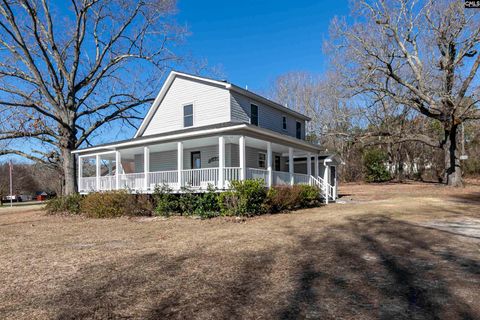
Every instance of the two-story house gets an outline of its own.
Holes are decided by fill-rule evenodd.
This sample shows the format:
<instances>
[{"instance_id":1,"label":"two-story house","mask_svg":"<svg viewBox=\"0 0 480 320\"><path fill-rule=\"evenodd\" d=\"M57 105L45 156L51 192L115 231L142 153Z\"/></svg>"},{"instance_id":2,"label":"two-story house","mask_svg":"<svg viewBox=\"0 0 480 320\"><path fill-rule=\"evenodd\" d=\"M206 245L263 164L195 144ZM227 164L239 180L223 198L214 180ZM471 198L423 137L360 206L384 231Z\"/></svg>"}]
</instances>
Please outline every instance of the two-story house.
<instances>
[{"instance_id":1,"label":"two-story house","mask_svg":"<svg viewBox=\"0 0 480 320\"><path fill-rule=\"evenodd\" d=\"M308 117L254 93L230 83L173 71L169 75L138 130L132 139L105 144L74 151L78 158L78 188L81 193L119 189L128 189L134 192L152 193L156 185L166 185L176 193L187 186L200 192L211 184L220 190L229 189L230 181L257 178L263 179L267 186L287 184L314 184L320 187L325 198L335 199L337 192L337 174L335 169L339 162L336 156L325 154L320 146L305 141L305 128Z\"/></svg>"}]
</instances>

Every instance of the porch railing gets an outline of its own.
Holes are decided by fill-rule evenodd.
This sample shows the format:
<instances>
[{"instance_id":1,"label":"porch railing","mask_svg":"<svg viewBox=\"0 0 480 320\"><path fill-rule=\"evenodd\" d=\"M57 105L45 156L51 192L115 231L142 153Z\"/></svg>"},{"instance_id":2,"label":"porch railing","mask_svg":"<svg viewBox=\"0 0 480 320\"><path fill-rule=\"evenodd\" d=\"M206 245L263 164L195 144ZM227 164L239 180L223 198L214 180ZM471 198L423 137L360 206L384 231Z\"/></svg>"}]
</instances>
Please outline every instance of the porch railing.
<instances>
[{"instance_id":1,"label":"porch railing","mask_svg":"<svg viewBox=\"0 0 480 320\"><path fill-rule=\"evenodd\" d=\"M121 174L120 177L120 189L127 189L135 191L139 191L144 189L144 183L145 173L132 173L128 174Z\"/></svg>"},{"instance_id":2,"label":"porch railing","mask_svg":"<svg viewBox=\"0 0 480 320\"><path fill-rule=\"evenodd\" d=\"M79 182L79 190L82 192L95 191L97 190L96 181L96 177L82 177Z\"/></svg>"},{"instance_id":3,"label":"porch railing","mask_svg":"<svg viewBox=\"0 0 480 320\"><path fill-rule=\"evenodd\" d=\"M218 167L214 168L190 169L180 171L180 183L178 177L179 172L176 170L153 172L148 173L148 184L145 183L146 173L138 173L120 174L119 179L119 189L126 189L137 192L139 191L148 192L153 191L156 185L166 185L173 190L179 190L181 185L195 189L205 190L210 185L227 189L231 187L230 182L236 180L240 179L241 168L237 167L227 167L223 168L223 175L224 183L222 187L220 184L220 172ZM336 198L336 191L335 187L327 183L320 177L316 177L305 174L276 171L272 171L272 180L273 185L289 185L293 179L293 184L309 184L318 186L321 190L322 195L333 200ZM80 192L104 191L117 189L117 180L115 175L99 177L97 182L97 177L82 177L79 182L79 188ZM253 168L247 168L246 173L246 179L262 179L267 183L269 170Z\"/></svg>"},{"instance_id":4,"label":"porch railing","mask_svg":"<svg viewBox=\"0 0 480 320\"><path fill-rule=\"evenodd\" d=\"M273 178L273 185L290 185L291 181L291 176L289 172L275 171L272 172Z\"/></svg>"},{"instance_id":5,"label":"porch railing","mask_svg":"<svg viewBox=\"0 0 480 320\"><path fill-rule=\"evenodd\" d=\"M156 186L160 186L165 185L169 187L169 188L176 189L178 188L178 171L176 170L169 170L171 171L166 171L150 172L149 175L149 187L152 191L155 187Z\"/></svg>"},{"instance_id":6,"label":"porch railing","mask_svg":"<svg viewBox=\"0 0 480 320\"><path fill-rule=\"evenodd\" d=\"M310 175L297 173L295 173L293 174L294 180L294 184L309 184L310 182Z\"/></svg>"},{"instance_id":7,"label":"porch railing","mask_svg":"<svg viewBox=\"0 0 480 320\"><path fill-rule=\"evenodd\" d=\"M99 177L100 186L100 190L104 191L115 190L116 188L116 177L112 175L108 176L103 176Z\"/></svg>"},{"instance_id":8,"label":"porch railing","mask_svg":"<svg viewBox=\"0 0 480 320\"><path fill-rule=\"evenodd\" d=\"M268 178L268 170L263 169L251 168L247 168L247 179L262 179L266 182Z\"/></svg>"},{"instance_id":9,"label":"porch railing","mask_svg":"<svg viewBox=\"0 0 480 320\"><path fill-rule=\"evenodd\" d=\"M182 179L182 185L186 187L199 188L206 189L209 184L216 186L218 182L219 178L219 168L204 168L202 169L190 169L181 171Z\"/></svg>"}]
</instances>

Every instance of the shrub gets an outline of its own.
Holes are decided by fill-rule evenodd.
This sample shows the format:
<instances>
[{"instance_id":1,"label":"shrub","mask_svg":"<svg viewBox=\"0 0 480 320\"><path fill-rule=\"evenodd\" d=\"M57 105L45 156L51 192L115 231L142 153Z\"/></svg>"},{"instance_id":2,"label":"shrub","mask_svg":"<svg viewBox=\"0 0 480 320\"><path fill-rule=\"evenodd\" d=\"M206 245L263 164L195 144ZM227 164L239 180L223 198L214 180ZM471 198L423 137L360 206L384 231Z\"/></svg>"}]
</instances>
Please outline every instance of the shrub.
<instances>
[{"instance_id":1,"label":"shrub","mask_svg":"<svg viewBox=\"0 0 480 320\"><path fill-rule=\"evenodd\" d=\"M127 191L109 191L111 192L95 193L91 193L86 196L81 203L81 210L84 215L91 218L111 218L123 216L130 216L135 215L143 210L137 207L138 203L134 195L130 195Z\"/></svg>"},{"instance_id":2,"label":"shrub","mask_svg":"<svg viewBox=\"0 0 480 320\"><path fill-rule=\"evenodd\" d=\"M154 205L152 199L149 195L143 194L140 194L136 195L130 195L134 197L134 206L132 206L131 210L132 210L129 215L136 216L149 216L153 215L154 211Z\"/></svg>"},{"instance_id":3,"label":"shrub","mask_svg":"<svg viewBox=\"0 0 480 320\"><path fill-rule=\"evenodd\" d=\"M320 194L317 187L306 185L296 185L292 186L278 186L270 188L265 201L264 206L266 212L273 213L317 206L320 204Z\"/></svg>"},{"instance_id":4,"label":"shrub","mask_svg":"<svg viewBox=\"0 0 480 320\"><path fill-rule=\"evenodd\" d=\"M155 203L155 210L156 214L163 216L168 216L178 211L178 201L177 196L171 193L172 189L168 188L165 184L161 186L156 186L153 195Z\"/></svg>"},{"instance_id":5,"label":"shrub","mask_svg":"<svg viewBox=\"0 0 480 320\"><path fill-rule=\"evenodd\" d=\"M365 170L365 178L367 182L382 182L390 180L391 178L390 174L385 164L388 159L386 153L379 149L371 149L364 152L363 159L363 163Z\"/></svg>"},{"instance_id":6,"label":"shrub","mask_svg":"<svg viewBox=\"0 0 480 320\"><path fill-rule=\"evenodd\" d=\"M46 209L47 213L52 214L62 213L75 214L80 214L81 208L82 197L79 193L75 193L70 195L60 196L53 198L47 201L46 205Z\"/></svg>"},{"instance_id":7,"label":"shrub","mask_svg":"<svg viewBox=\"0 0 480 320\"><path fill-rule=\"evenodd\" d=\"M320 191L317 187L308 185L300 185L300 207L303 208L308 208L312 207L319 206L321 202L320 195Z\"/></svg>"},{"instance_id":8,"label":"shrub","mask_svg":"<svg viewBox=\"0 0 480 320\"><path fill-rule=\"evenodd\" d=\"M195 195L192 190L188 187L183 187L182 186L181 191L182 192L178 198L178 212L182 215L188 216L189 215L193 215L197 206L198 195Z\"/></svg>"},{"instance_id":9,"label":"shrub","mask_svg":"<svg viewBox=\"0 0 480 320\"><path fill-rule=\"evenodd\" d=\"M228 215L245 216L261 214L264 210L264 201L266 197L266 191L264 181L260 179L254 179L256 180L232 181L231 183L232 187L232 191L225 193L220 199L220 203L219 203L223 213Z\"/></svg>"},{"instance_id":10,"label":"shrub","mask_svg":"<svg viewBox=\"0 0 480 320\"><path fill-rule=\"evenodd\" d=\"M219 201L218 202L219 195L216 190L213 186L209 185L207 192L197 195L195 213L196 214L203 218L210 218L214 217L219 216L220 212Z\"/></svg>"}]
</instances>

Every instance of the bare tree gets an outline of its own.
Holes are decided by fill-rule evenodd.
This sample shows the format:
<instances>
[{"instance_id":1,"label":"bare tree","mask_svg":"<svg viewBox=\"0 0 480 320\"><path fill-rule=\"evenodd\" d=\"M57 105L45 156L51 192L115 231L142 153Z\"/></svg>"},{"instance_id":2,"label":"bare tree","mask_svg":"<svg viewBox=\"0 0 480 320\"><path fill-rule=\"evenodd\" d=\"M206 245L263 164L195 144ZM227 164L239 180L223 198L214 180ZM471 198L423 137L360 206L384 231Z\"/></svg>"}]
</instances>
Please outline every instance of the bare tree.
<instances>
[{"instance_id":1,"label":"bare tree","mask_svg":"<svg viewBox=\"0 0 480 320\"><path fill-rule=\"evenodd\" d=\"M368 97L369 104L387 98L441 124L443 133L440 139L419 133L398 135L398 133L384 132L383 136L386 140L396 134L399 141L418 141L444 150L445 182L452 186L462 186L462 174L459 150L459 127L463 122L480 119L478 105L479 84L476 79L480 61L478 50L480 43L480 14L475 10L465 10L463 1L364 0L354 3L353 22L336 18L331 24L332 40L330 47L335 53L337 70L343 74L346 87L352 88L357 96Z\"/></svg>"},{"instance_id":2,"label":"bare tree","mask_svg":"<svg viewBox=\"0 0 480 320\"><path fill-rule=\"evenodd\" d=\"M0 140L17 141L0 151L0 155L16 154L35 161L60 167L65 181L64 192L68 194L76 191L75 158L70 151L88 143L97 131L114 122L122 121L124 125L135 125L139 119L141 107L152 100L158 83L167 67L179 59L171 51L173 44L183 36L184 30L176 26L172 18L175 8L175 0L76 0L57 2L45 0L0 0Z\"/></svg>"}]
</instances>

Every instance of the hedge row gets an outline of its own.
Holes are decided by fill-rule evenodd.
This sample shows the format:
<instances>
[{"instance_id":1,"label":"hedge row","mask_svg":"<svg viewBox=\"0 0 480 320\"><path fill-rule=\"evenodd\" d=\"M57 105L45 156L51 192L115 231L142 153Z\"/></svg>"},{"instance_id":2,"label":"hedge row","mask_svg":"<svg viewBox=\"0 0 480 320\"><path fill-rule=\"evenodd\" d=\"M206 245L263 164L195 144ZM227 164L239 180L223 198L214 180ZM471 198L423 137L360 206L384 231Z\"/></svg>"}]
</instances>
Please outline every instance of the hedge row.
<instances>
[{"instance_id":1,"label":"hedge row","mask_svg":"<svg viewBox=\"0 0 480 320\"><path fill-rule=\"evenodd\" d=\"M84 197L77 194L53 199L47 203L47 212L52 213L61 213L78 214L93 218L110 218L122 216L147 216L158 215L162 216L179 215L193 215L208 218L219 216L249 216L287 211L310 207L319 206L321 202L318 189L314 187L306 185L284 186L267 189L264 184L263 180L247 180L243 181L233 181L231 191L223 192L210 188L204 193L195 193L185 187L180 194L172 194L170 189L165 186L157 187L153 195L132 195L125 191L116 191L100 193L91 193Z\"/></svg>"}]
</instances>

